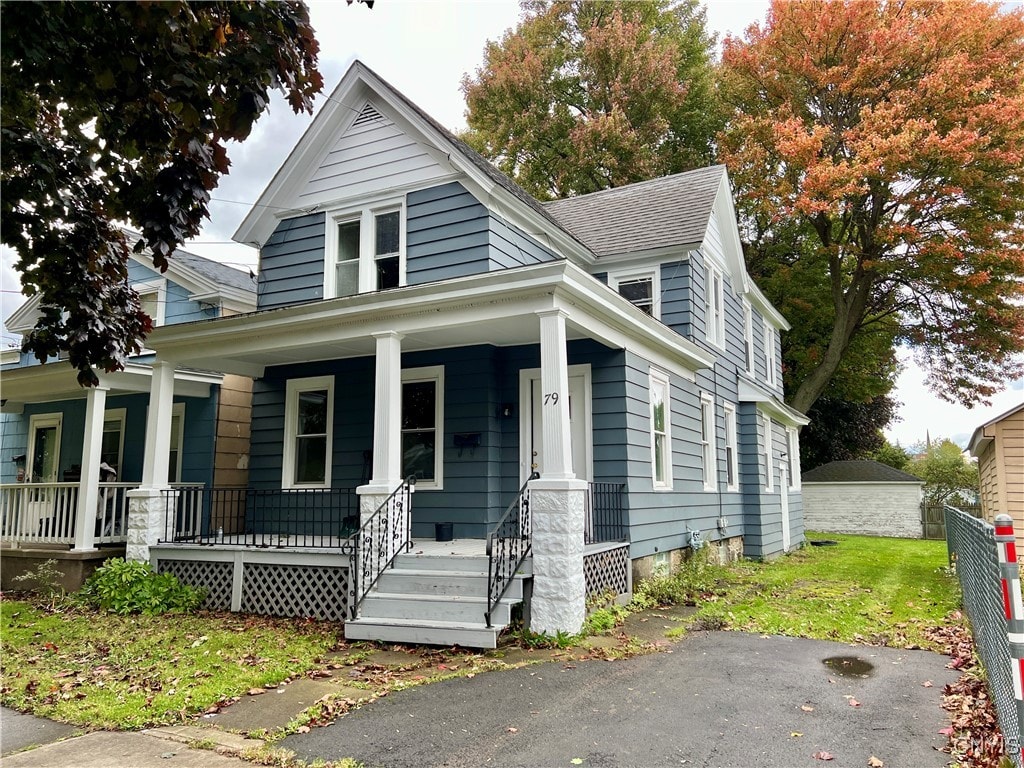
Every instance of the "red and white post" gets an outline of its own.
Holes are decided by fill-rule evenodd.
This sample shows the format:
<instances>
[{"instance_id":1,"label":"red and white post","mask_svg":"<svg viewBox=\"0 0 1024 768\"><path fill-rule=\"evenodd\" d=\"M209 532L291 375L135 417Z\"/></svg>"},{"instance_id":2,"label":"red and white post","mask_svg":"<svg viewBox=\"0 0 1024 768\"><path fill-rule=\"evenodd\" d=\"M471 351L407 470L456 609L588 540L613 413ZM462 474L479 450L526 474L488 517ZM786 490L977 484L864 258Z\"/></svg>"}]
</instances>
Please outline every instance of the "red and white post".
<instances>
[{"instance_id":1,"label":"red and white post","mask_svg":"<svg viewBox=\"0 0 1024 768\"><path fill-rule=\"evenodd\" d=\"M1014 693L1017 712L1018 730L1024 730L1024 603L1022 599L1020 576L1020 567L1018 563L1012 518L1007 515L1000 515L995 518L995 539L998 552L1002 597L1009 641ZM1018 732L1017 743L1020 750L1020 764L1024 766L1024 745Z\"/></svg>"}]
</instances>

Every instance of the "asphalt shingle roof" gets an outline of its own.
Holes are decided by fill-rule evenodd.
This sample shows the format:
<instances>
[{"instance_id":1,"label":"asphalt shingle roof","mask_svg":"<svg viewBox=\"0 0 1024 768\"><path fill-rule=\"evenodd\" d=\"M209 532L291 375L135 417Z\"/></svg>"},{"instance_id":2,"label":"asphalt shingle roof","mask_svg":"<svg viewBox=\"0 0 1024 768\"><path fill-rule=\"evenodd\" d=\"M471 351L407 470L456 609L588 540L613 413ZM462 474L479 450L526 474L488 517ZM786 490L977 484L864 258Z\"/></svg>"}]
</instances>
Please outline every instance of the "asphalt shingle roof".
<instances>
[{"instance_id":1,"label":"asphalt shingle roof","mask_svg":"<svg viewBox=\"0 0 1024 768\"><path fill-rule=\"evenodd\" d=\"M714 201L726 166L716 165L576 197L546 203L545 207L560 223L599 256L632 253L674 246L698 244L703 241Z\"/></svg>"},{"instance_id":2,"label":"asphalt shingle roof","mask_svg":"<svg viewBox=\"0 0 1024 768\"><path fill-rule=\"evenodd\" d=\"M250 277L248 273L186 251L178 249L173 252L171 260L180 264L213 281L217 284L253 293L256 291L256 284Z\"/></svg>"},{"instance_id":3,"label":"asphalt shingle roof","mask_svg":"<svg viewBox=\"0 0 1024 768\"><path fill-rule=\"evenodd\" d=\"M852 460L850 461L834 461L803 473L801 482L893 482L924 483L920 478L876 461L868 460Z\"/></svg>"}]
</instances>

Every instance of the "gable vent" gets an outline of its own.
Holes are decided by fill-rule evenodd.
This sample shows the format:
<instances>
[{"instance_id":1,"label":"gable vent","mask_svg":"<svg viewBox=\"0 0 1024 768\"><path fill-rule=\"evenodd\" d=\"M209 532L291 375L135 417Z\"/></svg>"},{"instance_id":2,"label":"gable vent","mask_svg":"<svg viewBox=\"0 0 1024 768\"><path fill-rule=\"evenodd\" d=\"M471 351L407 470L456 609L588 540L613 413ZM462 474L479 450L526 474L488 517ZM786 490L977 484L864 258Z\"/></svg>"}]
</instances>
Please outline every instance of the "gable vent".
<instances>
[{"instance_id":1,"label":"gable vent","mask_svg":"<svg viewBox=\"0 0 1024 768\"><path fill-rule=\"evenodd\" d=\"M373 122L384 122L384 118L372 104L367 103L354 121L353 127L358 127Z\"/></svg>"}]
</instances>

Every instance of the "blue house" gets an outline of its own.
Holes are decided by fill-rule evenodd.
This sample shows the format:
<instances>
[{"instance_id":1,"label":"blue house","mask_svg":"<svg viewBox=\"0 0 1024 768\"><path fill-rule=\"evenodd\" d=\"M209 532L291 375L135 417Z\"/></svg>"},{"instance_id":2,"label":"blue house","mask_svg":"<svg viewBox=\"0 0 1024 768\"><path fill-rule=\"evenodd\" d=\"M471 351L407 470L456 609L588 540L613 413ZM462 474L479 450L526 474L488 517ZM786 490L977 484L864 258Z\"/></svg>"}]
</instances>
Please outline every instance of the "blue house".
<instances>
[{"instance_id":1,"label":"blue house","mask_svg":"<svg viewBox=\"0 0 1024 768\"><path fill-rule=\"evenodd\" d=\"M154 377L152 401L161 415L177 386L172 370L209 370L254 378L249 482L244 492L211 488L202 499L203 523L194 537L151 522L181 520L181 502L160 472L166 426L151 430L147 453L151 482L138 492L139 546L128 552L211 588L211 606L344 618L347 637L492 646L514 603L525 602L530 626L538 632L578 631L589 594L629 592L631 579L670 566L691 549L710 545L718 557L775 557L803 542L797 430L807 419L783 402L779 333L789 326L746 274L726 169L717 166L542 205L365 66L355 62L234 235L238 242L261 244L257 312L159 327L150 338L163 374Z\"/></svg>"},{"instance_id":2,"label":"blue house","mask_svg":"<svg viewBox=\"0 0 1024 768\"><path fill-rule=\"evenodd\" d=\"M40 364L33 356L9 349L0 371L3 389L0 452L0 518L5 549L4 583L7 587L18 560L32 560L35 547L60 545L72 554L45 553L69 561L62 567L78 573L81 563L97 561L112 554L110 547L124 547L127 536L128 491L142 484L144 445L154 357L152 350L133 357L121 372L100 373L100 386L84 390L77 384L77 371L62 359ZM251 406L251 379L195 369L175 372L175 395L169 406L169 440L165 458L169 482L194 486L247 483L249 413ZM176 251L165 274L154 270L148 254L133 255L127 272L156 327L248 312L255 310L255 284L249 275L184 251ZM11 315L6 324L13 333L26 334L32 329L40 313L38 297L32 297Z\"/></svg>"}]
</instances>

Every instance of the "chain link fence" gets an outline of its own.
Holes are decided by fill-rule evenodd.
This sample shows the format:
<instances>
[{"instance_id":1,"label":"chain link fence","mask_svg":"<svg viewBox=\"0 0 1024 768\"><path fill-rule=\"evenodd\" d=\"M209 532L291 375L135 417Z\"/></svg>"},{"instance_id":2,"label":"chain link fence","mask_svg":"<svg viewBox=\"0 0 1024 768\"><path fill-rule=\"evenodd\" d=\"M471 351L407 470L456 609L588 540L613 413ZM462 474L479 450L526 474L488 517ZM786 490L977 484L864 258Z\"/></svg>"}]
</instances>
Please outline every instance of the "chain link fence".
<instances>
[{"instance_id":1,"label":"chain link fence","mask_svg":"<svg viewBox=\"0 0 1024 768\"><path fill-rule=\"evenodd\" d=\"M950 563L955 569L962 589L964 609L970 621L977 652L984 666L988 682L989 693L995 704L1001 730L1004 736L1005 752L1017 768L1023 768L1021 754L1021 726L1014 689L1011 652L1003 603L999 558L994 526L952 507L946 507L945 522Z\"/></svg>"}]
</instances>

